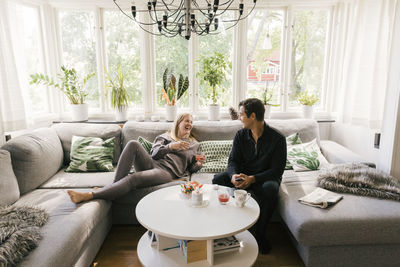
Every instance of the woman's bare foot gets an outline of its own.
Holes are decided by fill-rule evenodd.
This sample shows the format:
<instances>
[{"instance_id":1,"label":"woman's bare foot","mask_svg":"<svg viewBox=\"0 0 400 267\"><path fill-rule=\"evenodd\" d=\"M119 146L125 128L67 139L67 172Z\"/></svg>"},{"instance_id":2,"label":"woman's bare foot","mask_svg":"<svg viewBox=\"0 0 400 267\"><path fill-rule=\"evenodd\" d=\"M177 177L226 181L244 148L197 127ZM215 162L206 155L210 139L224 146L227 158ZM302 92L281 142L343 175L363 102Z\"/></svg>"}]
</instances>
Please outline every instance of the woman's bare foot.
<instances>
[{"instance_id":1,"label":"woman's bare foot","mask_svg":"<svg viewBox=\"0 0 400 267\"><path fill-rule=\"evenodd\" d=\"M103 187L93 187L92 189L93 191L97 191L101 189Z\"/></svg>"},{"instance_id":2,"label":"woman's bare foot","mask_svg":"<svg viewBox=\"0 0 400 267\"><path fill-rule=\"evenodd\" d=\"M76 204L81 202L86 201L93 199L93 194L90 192L78 192L70 190L67 190L67 192L72 202L76 203Z\"/></svg>"}]
</instances>

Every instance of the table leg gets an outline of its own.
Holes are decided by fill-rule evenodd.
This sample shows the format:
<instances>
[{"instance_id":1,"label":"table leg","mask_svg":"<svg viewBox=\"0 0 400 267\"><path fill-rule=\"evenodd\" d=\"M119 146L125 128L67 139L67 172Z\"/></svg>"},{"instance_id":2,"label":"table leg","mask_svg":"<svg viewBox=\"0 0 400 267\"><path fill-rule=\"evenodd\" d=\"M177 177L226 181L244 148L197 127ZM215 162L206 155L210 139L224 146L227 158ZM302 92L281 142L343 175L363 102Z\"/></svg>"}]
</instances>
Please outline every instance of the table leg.
<instances>
[{"instance_id":1,"label":"table leg","mask_svg":"<svg viewBox=\"0 0 400 267\"><path fill-rule=\"evenodd\" d=\"M210 239L212 240L207 240L207 261L211 266L214 265L214 240Z\"/></svg>"}]
</instances>

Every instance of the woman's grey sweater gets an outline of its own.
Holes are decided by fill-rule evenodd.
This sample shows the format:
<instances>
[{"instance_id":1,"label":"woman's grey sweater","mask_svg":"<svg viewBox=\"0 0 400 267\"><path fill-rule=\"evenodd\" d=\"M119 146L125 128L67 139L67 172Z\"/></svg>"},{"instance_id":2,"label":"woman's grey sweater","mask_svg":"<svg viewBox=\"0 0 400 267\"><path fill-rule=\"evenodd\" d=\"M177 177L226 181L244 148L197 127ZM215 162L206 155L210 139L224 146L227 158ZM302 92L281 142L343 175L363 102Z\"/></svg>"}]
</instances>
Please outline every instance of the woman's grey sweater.
<instances>
[{"instance_id":1,"label":"woman's grey sweater","mask_svg":"<svg viewBox=\"0 0 400 267\"><path fill-rule=\"evenodd\" d=\"M190 143L189 149L185 150L171 150L169 147L169 143L175 142L166 132L164 134L157 136L154 142L151 152L151 156L154 160L154 163L165 169L169 170L172 173L177 177L183 177L188 175L191 173L198 171L201 167L196 164L195 156L199 151L199 143L195 141L191 141L188 139L182 139L182 140Z\"/></svg>"}]
</instances>

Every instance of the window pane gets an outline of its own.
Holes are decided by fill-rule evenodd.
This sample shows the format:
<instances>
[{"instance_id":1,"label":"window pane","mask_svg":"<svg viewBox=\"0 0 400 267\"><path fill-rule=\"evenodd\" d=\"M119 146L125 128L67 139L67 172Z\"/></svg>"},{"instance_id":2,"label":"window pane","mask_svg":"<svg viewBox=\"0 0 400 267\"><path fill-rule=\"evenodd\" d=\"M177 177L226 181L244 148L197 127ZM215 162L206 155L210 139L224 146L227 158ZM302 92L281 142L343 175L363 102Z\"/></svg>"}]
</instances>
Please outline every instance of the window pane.
<instances>
[{"instance_id":1,"label":"window pane","mask_svg":"<svg viewBox=\"0 0 400 267\"><path fill-rule=\"evenodd\" d=\"M39 9L35 7L20 5L16 5L17 19L16 23L18 35L16 45L18 51L17 56L17 67L20 81L24 96L27 112L37 114L48 112L48 98L46 86L40 85L29 85L30 75L34 73L44 73L44 65L42 37L40 26L40 22Z\"/></svg>"},{"instance_id":2,"label":"window pane","mask_svg":"<svg viewBox=\"0 0 400 267\"><path fill-rule=\"evenodd\" d=\"M79 11L60 11L59 15L61 32L64 65L76 69L81 79L88 74L92 72L96 72L96 55L95 42L96 38L94 24L95 26L94 14L93 12ZM93 77L87 82L86 87L88 94L86 101L91 107L99 107L99 94L97 77Z\"/></svg>"},{"instance_id":3,"label":"window pane","mask_svg":"<svg viewBox=\"0 0 400 267\"><path fill-rule=\"evenodd\" d=\"M106 11L104 14L105 32L107 57L108 61L108 70L115 72L118 65L120 65L126 76L124 82L132 99L133 107L142 107L142 84L140 62L139 28L138 28L137 24L127 18L118 11Z\"/></svg>"},{"instance_id":4,"label":"window pane","mask_svg":"<svg viewBox=\"0 0 400 267\"><path fill-rule=\"evenodd\" d=\"M294 11L294 22L291 61L291 85L289 97L289 106L299 106L298 102L296 101L296 97L300 92L305 90L320 97L322 90L323 73L325 56L325 49L328 17L329 13L328 10L316 10L300 10ZM319 105L319 101L316 105Z\"/></svg>"},{"instance_id":5,"label":"window pane","mask_svg":"<svg viewBox=\"0 0 400 267\"><path fill-rule=\"evenodd\" d=\"M233 12L225 12L220 21L219 26L221 29L221 33L215 34L216 35L211 34L203 36L199 36L199 54L200 58L206 56L210 56L214 55L214 52L218 52L224 55L230 65L232 64L233 54L233 36L234 28L228 29L224 29L230 25L222 22L225 21L233 20L234 16ZM226 79L218 89L217 87L217 96L218 102L216 103L223 107L227 107L231 106L233 101L232 76L232 71L229 67L226 73ZM212 92L212 88L205 83L200 85L199 90L199 103L200 107L205 107L212 103L211 96Z\"/></svg>"},{"instance_id":6,"label":"window pane","mask_svg":"<svg viewBox=\"0 0 400 267\"><path fill-rule=\"evenodd\" d=\"M254 11L248 21L247 48L247 97L255 97L263 100L266 95L269 104L280 104L280 82L281 70L280 65L281 59L280 59L282 39L283 19L284 13L280 10L261 10Z\"/></svg>"},{"instance_id":7,"label":"window pane","mask_svg":"<svg viewBox=\"0 0 400 267\"><path fill-rule=\"evenodd\" d=\"M161 91L163 84L162 76L166 67L170 70L172 69L178 83L179 74L181 74L185 77L188 76L188 41L182 37L177 36L172 38L168 38L163 36L155 36L155 49L156 71L156 87L157 107L164 107L166 103L162 98ZM189 107L188 94L189 89L181 98L178 103L179 107Z\"/></svg>"}]
</instances>

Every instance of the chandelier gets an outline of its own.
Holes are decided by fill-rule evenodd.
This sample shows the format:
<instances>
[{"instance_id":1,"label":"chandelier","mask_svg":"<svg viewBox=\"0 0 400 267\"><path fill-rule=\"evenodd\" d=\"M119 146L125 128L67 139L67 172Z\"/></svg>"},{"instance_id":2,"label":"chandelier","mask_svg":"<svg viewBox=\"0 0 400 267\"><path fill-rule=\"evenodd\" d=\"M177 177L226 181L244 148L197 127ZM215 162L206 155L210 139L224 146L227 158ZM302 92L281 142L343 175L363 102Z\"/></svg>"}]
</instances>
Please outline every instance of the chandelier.
<instances>
[{"instance_id":1,"label":"chandelier","mask_svg":"<svg viewBox=\"0 0 400 267\"><path fill-rule=\"evenodd\" d=\"M253 0L252 6L245 16L244 13L244 5L243 0L221 0L222 3L218 0L149 0L146 5L144 0L140 2L145 6L137 6L132 2L130 13L123 10L117 0L113 0L115 4L123 14L135 22L145 31L151 34L159 36L174 37L178 35L183 36L189 41L192 33L199 35L216 34L220 33L222 28L222 30L227 30L238 24L238 22L246 18L254 9L257 0ZM228 11L235 11L236 15L236 19L228 19L222 20L222 15ZM139 21L138 13L148 13L148 19L141 17ZM158 28L150 31L149 27L154 27ZM220 27L221 23L223 27Z\"/></svg>"}]
</instances>

